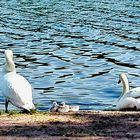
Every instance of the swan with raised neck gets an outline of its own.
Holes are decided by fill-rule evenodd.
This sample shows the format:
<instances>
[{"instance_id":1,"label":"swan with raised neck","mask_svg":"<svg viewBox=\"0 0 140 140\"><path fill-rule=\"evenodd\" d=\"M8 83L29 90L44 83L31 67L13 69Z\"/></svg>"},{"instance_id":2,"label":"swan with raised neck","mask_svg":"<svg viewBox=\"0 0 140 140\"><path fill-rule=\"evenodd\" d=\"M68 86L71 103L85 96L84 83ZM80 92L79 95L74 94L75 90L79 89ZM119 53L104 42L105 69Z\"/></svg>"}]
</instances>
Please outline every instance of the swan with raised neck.
<instances>
[{"instance_id":1,"label":"swan with raised neck","mask_svg":"<svg viewBox=\"0 0 140 140\"><path fill-rule=\"evenodd\" d=\"M136 87L136 88L129 89L129 85L127 77L125 73L121 73L119 77L121 79L118 81L121 81L123 86L123 90L122 94L119 98L119 99L117 103L117 108L120 110L127 110L131 109L132 110L140 110L140 87Z\"/></svg>"},{"instance_id":2,"label":"swan with raised neck","mask_svg":"<svg viewBox=\"0 0 140 140\"><path fill-rule=\"evenodd\" d=\"M128 79L125 73L121 73L119 76L119 82L122 82L123 88L123 93L121 94L125 94L129 92L129 86Z\"/></svg>"},{"instance_id":3,"label":"swan with raised neck","mask_svg":"<svg viewBox=\"0 0 140 140\"><path fill-rule=\"evenodd\" d=\"M32 93L32 89L31 85L26 78L25 78L19 74L16 73L16 70L15 65L13 59L13 54L12 50L5 50L4 55L5 53L5 64L3 68L2 72L0 76L0 86L3 96L4 94L5 100L5 112L8 112L8 103L10 102L17 107L25 110L30 111L35 109L35 107L33 103Z\"/></svg>"},{"instance_id":4,"label":"swan with raised neck","mask_svg":"<svg viewBox=\"0 0 140 140\"><path fill-rule=\"evenodd\" d=\"M12 50L5 50L4 54L5 52L5 61L6 59L5 65L3 69L3 72L9 73L7 72L16 72L15 64L14 63L13 58L13 54Z\"/></svg>"}]
</instances>

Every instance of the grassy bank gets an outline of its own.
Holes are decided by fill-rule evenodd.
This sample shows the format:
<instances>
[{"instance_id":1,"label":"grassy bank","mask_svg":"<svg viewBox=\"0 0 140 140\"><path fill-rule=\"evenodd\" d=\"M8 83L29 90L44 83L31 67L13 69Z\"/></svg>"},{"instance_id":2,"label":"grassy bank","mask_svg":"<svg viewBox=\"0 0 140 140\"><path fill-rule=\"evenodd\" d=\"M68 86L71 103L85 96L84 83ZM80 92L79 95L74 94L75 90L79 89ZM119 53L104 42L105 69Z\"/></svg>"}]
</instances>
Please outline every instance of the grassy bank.
<instances>
[{"instance_id":1,"label":"grassy bank","mask_svg":"<svg viewBox=\"0 0 140 140\"><path fill-rule=\"evenodd\" d=\"M140 138L140 132L139 134L140 127L139 122L140 124L140 113L138 112L132 112L106 111L78 111L80 112L72 113L74 112L66 113L56 113L42 112L38 112L31 114L24 114L17 112L11 112L8 114L1 112L0 119L0 139L55 139L85 139L135 139Z\"/></svg>"}]
</instances>

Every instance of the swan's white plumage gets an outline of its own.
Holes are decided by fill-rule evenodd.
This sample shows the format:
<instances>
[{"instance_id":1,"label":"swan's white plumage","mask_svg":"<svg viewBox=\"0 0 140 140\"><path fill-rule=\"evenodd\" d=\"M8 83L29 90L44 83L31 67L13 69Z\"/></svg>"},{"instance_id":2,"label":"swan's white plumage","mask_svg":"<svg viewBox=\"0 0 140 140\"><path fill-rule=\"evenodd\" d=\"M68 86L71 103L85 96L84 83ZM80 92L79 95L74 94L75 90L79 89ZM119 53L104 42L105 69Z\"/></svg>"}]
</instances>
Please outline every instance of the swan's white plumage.
<instances>
[{"instance_id":1,"label":"swan's white plumage","mask_svg":"<svg viewBox=\"0 0 140 140\"><path fill-rule=\"evenodd\" d=\"M69 112L69 105L66 105L65 102L63 102L59 105L58 110L58 112L64 113L65 112Z\"/></svg>"},{"instance_id":2,"label":"swan's white plumage","mask_svg":"<svg viewBox=\"0 0 140 140\"><path fill-rule=\"evenodd\" d=\"M69 106L69 111L74 112L79 111L79 106Z\"/></svg>"},{"instance_id":3,"label":"swan's white plumage","mask_svg":"<svg viewBox=\"0 0 140 140\"><path fill-rule=\"evenodd\" d=\"M136 98L140 98L140 87L137 87L132 89L127 93L128 95L126 96Z\"/></svg>"},{"instance_id":4,"label":"swan's white plumage","mask_svg":"<svg viewBox=\"0 0 140 140\"><path fill-rule=\"evenodd\" d=\"M120 110L124 109L135 108L138 110L140 110L140 87L134 88L130 90L129 91L129 87L128 80L126 74L122 73L121 75L120 73L120 79L122 83L123 87L123 93L121 97L119 99L117 104L117 108Z\"/></svg>"},{"instance_id":5,"label":"swan's white plumage","mask_svg":"<svg viewBox=\"0 0 140 140\"><path fill-rule=\"evenodd\" d=\"M32 109L35 109L35 107L32 101L32 88L29 82L22 76L16 73L15 65L13 59L13 54L11 50L6 50L5 53L6 62L2 72L1 75L0 81L1 83L1 87L2 93L6 99L14 105L22 109L25 109L29 111Z\"/></svg>"}]
</instances>

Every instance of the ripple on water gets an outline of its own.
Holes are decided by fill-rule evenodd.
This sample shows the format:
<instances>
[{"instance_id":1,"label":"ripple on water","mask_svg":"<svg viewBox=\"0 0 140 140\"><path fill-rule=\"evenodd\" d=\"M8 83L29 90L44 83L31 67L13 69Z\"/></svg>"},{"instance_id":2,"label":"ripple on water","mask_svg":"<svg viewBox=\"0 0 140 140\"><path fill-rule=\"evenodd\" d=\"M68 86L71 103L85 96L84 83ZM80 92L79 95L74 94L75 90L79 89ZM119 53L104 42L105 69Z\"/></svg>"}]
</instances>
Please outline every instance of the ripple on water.
<instances>
[{"instance_id":1,"label":"ripple on water","mask_svg":"<svg viewBox=\"0 0 140 140\"><path fill-rule=\"evenodd\" d=\"M140 49L139 36L140 29L139 26L140 10L139 8L140 2L135 0L118 1L108 0L104 1L90 0L86 1L70 0L72 1L66 0L61 1L57 0L50 1L42 0L25 1L10 0L8 1L0 0L0 53L1 55L0 70L4 62L4 55L2 55L5 48L11 48L14 52L14 59L16 62L17 71L28 79L31 83L34 89L34 93L33 96L38 109L41 111L48 110L54 100L59 102L64 101L69 104L80 105L80 109L99 109L114 108L116 101L120 94L122 89L117 83L119 73L124 72L128 73L130 77L130 86L138 86L139 74L139 53ZM0 96L0 107L4 109L4 100L2 96Z\"/></svg>"}]
</instances>

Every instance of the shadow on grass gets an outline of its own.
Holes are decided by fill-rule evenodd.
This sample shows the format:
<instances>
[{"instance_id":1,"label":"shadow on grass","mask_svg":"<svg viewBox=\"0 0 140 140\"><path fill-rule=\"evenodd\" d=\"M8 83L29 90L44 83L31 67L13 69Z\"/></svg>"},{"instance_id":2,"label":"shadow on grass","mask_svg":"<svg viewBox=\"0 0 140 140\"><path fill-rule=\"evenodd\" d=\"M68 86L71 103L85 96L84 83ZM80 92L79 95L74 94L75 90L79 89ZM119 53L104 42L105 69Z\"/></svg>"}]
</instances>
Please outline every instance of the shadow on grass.
<instances>
[{"instance_id":1,"label":"shadow on grass","mask_svg":"<svg viewBox=\"0 0 140 140\"><path fill-rule=\"evenodd\" d=\"M140 134L139 132L140 128L140 124L139 119L140 121L140 115L138 114L121 114L113 115L99 114L97 113L93 114L83 113L85 114L77 113L75 114L63 114L65 115L71 115L73 119L75 118L77 119L86 120L84 123L84 121L79 123L75 121L75 122L70 121L68 122L64 122L58 121L50 122L32 123L20 125L20 124L13 126L1 126L0 129L0 136L25 137L33 138L38 137L56 136L75 137L89 137L89 136L93 137L100 136L98 137L111 138L117 138L115 139L124 138L131 138L133 139L140 138ZM60 116L58 113L58 119L62 114Z\"/></svg>"}]
</instances>

